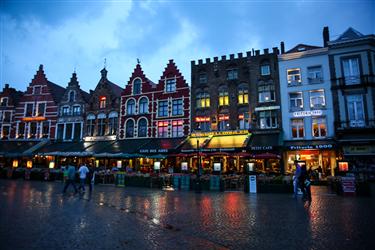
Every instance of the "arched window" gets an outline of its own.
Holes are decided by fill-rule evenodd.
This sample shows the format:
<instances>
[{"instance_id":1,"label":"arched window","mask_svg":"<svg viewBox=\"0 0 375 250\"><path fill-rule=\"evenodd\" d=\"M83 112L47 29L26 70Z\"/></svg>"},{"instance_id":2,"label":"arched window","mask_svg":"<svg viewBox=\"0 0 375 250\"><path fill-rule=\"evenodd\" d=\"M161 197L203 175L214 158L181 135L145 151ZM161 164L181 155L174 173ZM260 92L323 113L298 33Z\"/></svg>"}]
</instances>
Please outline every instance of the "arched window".
<instances>
[{"instance_id":1,"label":"arched window","mask_svg":"<svg viewBox=\"0 0 375 250\"><path fill-rule=\"evenodd\" d=\"M139 113L141 114L148 113L148 101L146 97L142 97L139 102Z\"/></svg>"},{"instance_id":2,"label":"arched window","mask_svg":"<svg viewBox=\"0 0 375 250\"><path fill-rule=\"evenodd\" d=\"M129 138L133 138L134 136L134 121L130 119L126 122L126 137Z\"/></svg>"},{"instance_id":3,"label":"arched window","mask_svg":"<svg viewBox=\"0 0 375 250\"><path fill-rule=\"evenodd\" d=\"M75 100L75 91L73 90L69 92L69 102L74 102Z\"/></svg>"},{"instance_id":4,"label":"arched window","mask_svg":"<svg viewBox=\"0 0 375 250\"><path fill-rule=\"evenodd\" d=\"M138 122L138 137L147 137L147 120L145 118L141 118Z\"/></svg>"},{"instance_id":5,"label":"arched window","mask_svg":"<svg viewBox=\"0 0 375 250\"><path fill-rule=\"evenodd\" d=\"M141 93L141 80L138 78L134 80L133 83L133 94L136 95Z\"/></svg>"},{"instance_id":6,"label":"arched window","mask_svg":"<svg viewBox=\"0 0 375 250\"><path fill-rule=\"evenodd\" d=\"M135 108L136 108L134 99L132 99L128 101L127 104L127 115L131 115L135 114Z\"/></svg>"}]
</instances>

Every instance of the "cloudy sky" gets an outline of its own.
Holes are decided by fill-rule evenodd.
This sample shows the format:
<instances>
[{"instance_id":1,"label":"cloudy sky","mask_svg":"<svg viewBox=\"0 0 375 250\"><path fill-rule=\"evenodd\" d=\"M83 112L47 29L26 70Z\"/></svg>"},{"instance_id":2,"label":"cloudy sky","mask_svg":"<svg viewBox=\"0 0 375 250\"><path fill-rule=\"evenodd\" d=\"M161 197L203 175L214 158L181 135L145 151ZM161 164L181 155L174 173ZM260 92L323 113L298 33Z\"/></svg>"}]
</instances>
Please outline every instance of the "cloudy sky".
<instances>
[{"instance_id":1,"label":"cloudy sky","mask_svg":"<svg viewBox=\"0 0 375 250\"><path fill-rule=\"evenodd\" d=\"M113 1L93 0L0 0L1 25L0 30L0 88L6 83L24 91L33 77L40 64L44 64L45 71L49 80L65 87L75 68L81 85L84 90L94 89L100 78L100 71L103 67L106 58L109 79L122 87L126 85L139 57L144 71L151 80L158 81L169 59L173 59L189 83L190 81L190 61L229 54L279 46L280 41L284 41L287 50L299 43L322 45L322 28L329 25L331 39L336 38L350 26L365 34L375 33L375 0L369 0L327 0L303 1L265 0L261 1L243 0L119 0Z\"/></svg>"}]
</instances>

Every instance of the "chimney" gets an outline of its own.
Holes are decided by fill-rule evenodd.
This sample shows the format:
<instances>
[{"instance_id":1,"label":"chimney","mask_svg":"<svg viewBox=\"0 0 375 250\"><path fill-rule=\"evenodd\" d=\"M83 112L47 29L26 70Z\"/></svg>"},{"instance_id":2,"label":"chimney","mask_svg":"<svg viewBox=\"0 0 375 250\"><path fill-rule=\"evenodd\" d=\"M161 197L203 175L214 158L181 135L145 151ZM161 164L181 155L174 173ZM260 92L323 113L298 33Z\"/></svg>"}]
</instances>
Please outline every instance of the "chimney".
<instances>
[{"instance_id":1,"label":"chimney","mask_svg":"<svg viewBox=\"0 0 375 250\"><path fill-rule=\"evenodd\" d=\"M280 44L281 54L284 54L285 52L285 46L283 40Z\"/></svg>"},{"instance_id":2,"label":"chimney","mask_svg":"<svg viewBox=\"0 0 375 250\"><path fill-rule=\"evenodd\" d=\"M5 89L8 89L9 88L9 84L5 84Z\"/></svg>"},{"instance_id":3,"label":"chimney","mask_svg":"<svg viewBox=\"0 0 375 250\"><path fill-rule=\"evenodd\" d=\"M325 26L323 29L323 41L324 47L327 47L328 46L329 38L329 30L328 26Z\"/></svg>"}]
</instances>

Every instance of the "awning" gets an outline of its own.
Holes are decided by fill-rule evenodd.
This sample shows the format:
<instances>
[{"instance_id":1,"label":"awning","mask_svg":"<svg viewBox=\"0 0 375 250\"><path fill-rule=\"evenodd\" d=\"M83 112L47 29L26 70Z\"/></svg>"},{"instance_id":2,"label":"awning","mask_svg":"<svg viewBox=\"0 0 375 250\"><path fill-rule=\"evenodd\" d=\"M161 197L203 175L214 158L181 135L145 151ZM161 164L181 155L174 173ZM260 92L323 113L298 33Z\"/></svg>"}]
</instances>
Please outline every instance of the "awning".
<instances>
[{"instance_id":1,"label":"awning","mask_svg":"<svg viewBox=\"0 0 375 250\"><path fill-rule=\"evenodd\" d=\"M47 143L48 141L44 140L42 141L0 141L0 156L5 157L20 157L33 156L35 151Z\"/></svg>"},{"instance_id":2,"label":"awning","mask_svg":"<svg viewBox=\"0 0 375 250\"><path fill-rule=\"evenodd\" d=\"M330 149L334 149L336 146L337 145L335 141L331 139L326 139L328 140L309 140L289 141L285 141L283 146L290 150L300 150L319 149L323 150L325 149L329 150Z\"/></svg>"},{"instance_id":3,"label":"awning","mask_svg":"<svg viewBox=\"0 0 375 250\"><path fill-rule=\"evenodd\" d=\"M275 150L282 145L280 137L281 137L280 133L273 133L271 134L253 134L248 145L248 149L251 151L264 151Z\"/></svg>"},{"instance_id":4,"label":"awning","mask_svg":"<svg viewBox=\"0 0 375 250\"><path fill-rule=\"evenodd\" d=\"M197 145L199 141L199 147L202 148L206 145L206 144L211 138L208 136L199 136L195 137L188 137L180 149L181 149L181 152L193 152L197 150Z\"/></svg>"},{"instance_id":5,"label":"awning","mask_svg":"<svg viewBox=\"0 0 375 250\"><path fill-rule=\"evenodd\" d=\"M267 153L254 154L252 157L252 158L257 159L281 159L281 156L278 154L277 154L266 152Z\"/></svg>"},{"instance_id":6,"label":"awning","mask_svg":"<svg viewBox=\"0 0 375 250\"><path fill-rule=\"evenodd\" d=\"M229 135L213 136L211 140L210 140L205 148L208 149L221 149L222 151L226 149L241 148L242 148L246 147L247 141L247 140L249 136L248 134L243 134L241 135Z\"/></svg>"},{"instance_id":7,"label":"awning","mask_svg":"<svg viewBox=\"0 0 375 250\"><path fill-rule=\"evenodd\" d=\"M175 152L178 147L181 146L182 142L186 139L184 138L149 138L146 143L142 144L139 148L138 152L142 154L160 154L171 153Z\"/></svg>"},{"instance_id":8,"label":"awning","mask_svg":"<svg viewBox=\"0 0 375 250\"><path fill-rule=\"evenodd\" d=\"M89 151L86 150L98 142L52 142L47 144L35 152L39 155L47 156L54 156L75 157L85 157L92 156L93 153Z\"/></svg>"}]
</instances>

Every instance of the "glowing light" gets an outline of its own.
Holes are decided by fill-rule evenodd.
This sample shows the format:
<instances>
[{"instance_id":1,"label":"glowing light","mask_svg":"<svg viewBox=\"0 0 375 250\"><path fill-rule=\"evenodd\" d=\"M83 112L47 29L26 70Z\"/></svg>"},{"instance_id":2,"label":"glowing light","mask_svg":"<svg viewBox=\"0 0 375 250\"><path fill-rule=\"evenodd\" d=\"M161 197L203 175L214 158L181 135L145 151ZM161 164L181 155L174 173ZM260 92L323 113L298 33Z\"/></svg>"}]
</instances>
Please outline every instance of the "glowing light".
<instances>
[{"instance_id":1,"label":"glowing light","mask_svg":"<svg viewBox=\"0 0 375 250\"><path fill-rule=\"evenodd\" d=\"M21 121L43 121L47 119L44 117L26 117L21 119L23 120Z\"/></svg>"},{"instance_id":2,"label":"glowing light","mask_svg":"<svg viewBox=\"0 0 375 250\"><path fill-rule=\"evenodd\" d=\"M33 164L31 160L28 160L27 163L27 168L32 168L32 166Z\"/></svg>"},{"instance_id":3,"label":"glowing light","mask_svg":"<svg viewBox=\"0 0 375 250\"><path fill-rule=\"evenodd\" d=\"M52 161L50 162L49 163L49 168L52 169L55 167L55 163L56 162Z\"/></svg>"},{"instance_id":4,"label":"glowing light","mask_svg":"<svg viewBox=\"0 0 375 250\"><path fill-rule=\"evenodd\" d=\"M18 160L13 160L12 166L15 168L19 167L18 166Z\"/></svg>"}]
</instances>

